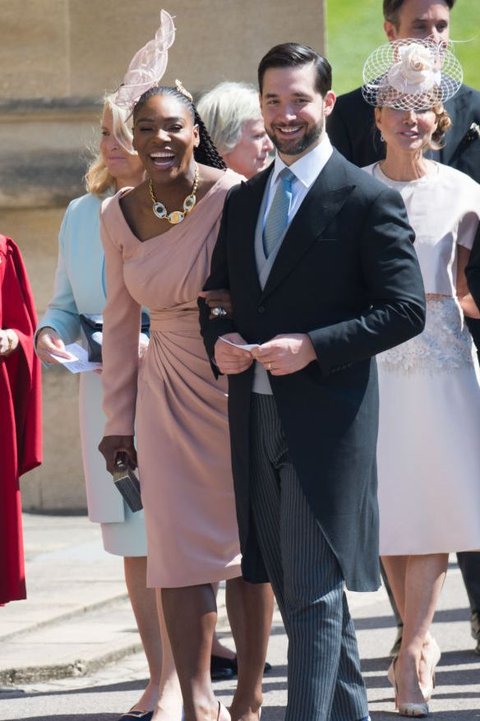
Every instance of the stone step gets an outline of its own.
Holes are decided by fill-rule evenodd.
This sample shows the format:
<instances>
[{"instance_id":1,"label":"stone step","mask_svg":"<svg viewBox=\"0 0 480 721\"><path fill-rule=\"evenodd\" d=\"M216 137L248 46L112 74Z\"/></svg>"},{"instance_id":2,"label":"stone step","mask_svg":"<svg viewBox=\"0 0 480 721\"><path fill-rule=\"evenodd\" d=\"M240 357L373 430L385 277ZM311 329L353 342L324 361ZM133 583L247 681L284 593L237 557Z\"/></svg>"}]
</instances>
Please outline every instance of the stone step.
<instances>
[{"instance_id":1,"label":"stone step","mask_svg":"<svg viewBox=\"0 0 480 721\"><path fill-rule=\"evenodd\" d=\"M22 619L17 617L7 626L0 627L0 645L2 649L5 642L13 640L40 630L44 630L70 620L74 622L76 618L123 601L128 600L127 594L123 593L113 597L109 595L102 598L98 598L94 601L74 604L61 604L57 601L54 605L44 604L36 610L30 606L29 613Z\"/></svg>"},{"instance_id":2,"label":"stone step","mask_svg":"<svg viewBox=\"0 0 480 721\"><path fill-rule=\"evenodd\" d=\"M87 673L110 661L140 648L140 643L129 601L126 592L122 558L103 551L99 528L85 517L53 517L24 514L24 525L26 560L27 599L10 603L0 609L0 684L23 683Z\"/></svg>"},{"instance_id":3,"label":"stone step","mask_svg":"<svg viewBox=\"0 0 480 721\"><path fill-rule=\"evenodd\" d=\"M117 660L142 648L128 597L122 597L85 609L81 612L69 613L61 618L51 619L47 622L0 639L1 646L0 663L0 683L6 685L85 675L95 671L106 663Z\"/></svg>"}]
</instances>

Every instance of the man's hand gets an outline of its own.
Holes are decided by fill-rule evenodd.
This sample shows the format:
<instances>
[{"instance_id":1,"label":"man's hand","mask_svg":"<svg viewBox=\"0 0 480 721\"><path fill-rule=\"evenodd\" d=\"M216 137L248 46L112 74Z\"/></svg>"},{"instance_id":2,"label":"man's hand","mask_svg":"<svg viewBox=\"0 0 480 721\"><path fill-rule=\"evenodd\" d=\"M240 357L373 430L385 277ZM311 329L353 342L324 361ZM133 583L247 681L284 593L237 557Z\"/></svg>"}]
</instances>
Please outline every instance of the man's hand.
<instances>
[{"instance_id":1,"label":"man's hand","mask_svg":"<svg viewBox=\"0 0 480 721\"><path fill-rule=\"evenodd\" d=\"M113 474L115 467L115 461L118 454L123 452L127 457L128 463L131 468L135 469L137 465L137 456L133 440L133 436L127 436L114 435L110 436L104 436L99 444L98 449L102 454L106 461L106 466L108 471Z\"/></svg>"},{"instance_id":2,"label":"man's hand","mask_svg":"<svg viewBox=\"0 0 480 721\"><path fill-rule=\"evenodd\" d=\"M253 357L262 364L267 371L276 376L286 375L297 372L305 367L311 362L317 360L316 354L308 334L282 334L275 337L252 351Z\"/></svg>"},{"instance_id":3,"label":"man's hand","mask_svg":"<svg viewBox=\"0 0 480 721\"><path fill-rule=\"evenodd\" d=\"M222 374L238 374L247 370L253 362L251 351L242 350L222 341L220 338L216 343L214 351L215 355L215 362ZM246 341L237 333L230 333L221 337L237 344L246 344Z\"/></svg>"}]
</instances>

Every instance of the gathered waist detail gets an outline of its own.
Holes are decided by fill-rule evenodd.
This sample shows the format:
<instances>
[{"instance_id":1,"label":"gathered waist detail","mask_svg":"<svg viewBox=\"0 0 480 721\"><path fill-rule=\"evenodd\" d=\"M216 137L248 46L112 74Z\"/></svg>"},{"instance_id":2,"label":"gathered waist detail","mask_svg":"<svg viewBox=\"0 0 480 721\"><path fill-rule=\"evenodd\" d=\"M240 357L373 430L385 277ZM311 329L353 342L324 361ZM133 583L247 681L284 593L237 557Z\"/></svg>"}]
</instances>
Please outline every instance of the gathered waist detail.
<instances>
[{"instance_id":1,"label":"gathered waist detail","mask_svg":"<svg viewBox=\"0 0 480 721\"><path fill-rule=\"evenodd\" d=\"M188 307L182 306L159 311L150 310L150 328L151 332L176 332L193 331L199 335L199 314L198 309L192 308L190 304Z\"/></svg>"}]
</instances>

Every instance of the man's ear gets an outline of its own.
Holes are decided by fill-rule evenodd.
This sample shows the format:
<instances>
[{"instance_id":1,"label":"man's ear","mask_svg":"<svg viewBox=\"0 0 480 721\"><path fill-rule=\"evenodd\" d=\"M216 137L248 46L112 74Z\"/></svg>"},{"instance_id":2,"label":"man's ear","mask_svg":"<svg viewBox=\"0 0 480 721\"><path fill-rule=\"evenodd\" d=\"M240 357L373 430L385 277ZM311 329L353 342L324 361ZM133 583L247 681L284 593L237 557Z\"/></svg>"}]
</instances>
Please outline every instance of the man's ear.
<instances>
[{"instance_id":1,"label":"man's ear","mask_svg":"<svg viewBox=\"0 0 480 721\"><path fill-rule=\"evenodd\" d=\"M330 90L326 94L324 98L324 112L325 116L329 116L332 112L336 101L336 96L334 92Z\"/></svg>"},{"instance_id":2,"label":"man's ear","mask_svg":"<svg viewBox=\"0 0 480 721\"><path fill-rule=\"evenodd\" d=\"M397 37L397 31L395 26L391 21L385 20L384 23L384 30L387 37L389 41L393 41L398 38Z\"/></svg>"}]
</instances>

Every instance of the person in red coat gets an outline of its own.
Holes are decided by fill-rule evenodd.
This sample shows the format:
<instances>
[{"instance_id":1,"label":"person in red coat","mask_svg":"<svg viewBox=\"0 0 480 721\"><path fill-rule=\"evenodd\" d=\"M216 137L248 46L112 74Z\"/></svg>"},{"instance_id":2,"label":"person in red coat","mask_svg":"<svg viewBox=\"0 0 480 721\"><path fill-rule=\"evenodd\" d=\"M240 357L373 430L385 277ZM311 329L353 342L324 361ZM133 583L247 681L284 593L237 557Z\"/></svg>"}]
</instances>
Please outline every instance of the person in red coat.
<instances>
[{"instance_id":1,"label":"person in red coat","mask_svg":"<svg viewBox=\"0 0 480 721\"><path fill-rule=\"evenodd\" d=\"M41 463L41 402L40 365L33 348L33 338L37 322L31 287L19 249L12 239L0 234L0 456L1 460L0 477L0 604L26 598L20 488L19 477Z\"/></svg>"}]
</instances>

